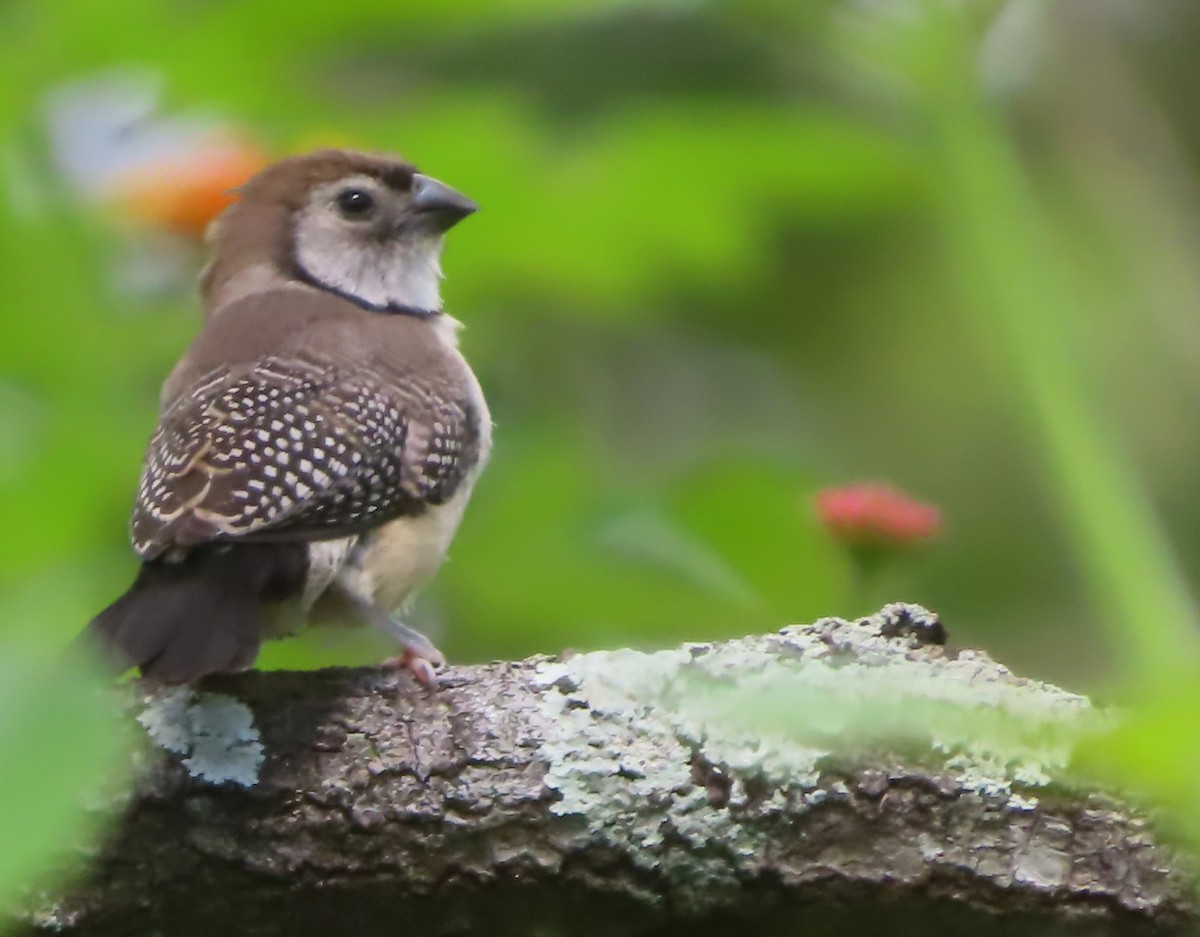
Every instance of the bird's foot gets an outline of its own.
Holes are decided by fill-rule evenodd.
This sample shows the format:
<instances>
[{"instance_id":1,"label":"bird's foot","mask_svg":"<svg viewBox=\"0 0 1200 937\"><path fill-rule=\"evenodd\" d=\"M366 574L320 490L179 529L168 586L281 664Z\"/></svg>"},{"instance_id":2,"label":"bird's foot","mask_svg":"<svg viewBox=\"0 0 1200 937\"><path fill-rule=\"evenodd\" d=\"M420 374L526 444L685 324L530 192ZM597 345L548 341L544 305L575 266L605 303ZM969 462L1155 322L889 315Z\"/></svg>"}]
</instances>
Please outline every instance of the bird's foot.
<instances>
[{"instance_id":1,"label":"bird's foot","mask_svg":"<svg viewBox=\"0 0 1200 937\"><path fill-rule=\"evenodd\" d=\"M446 666L445 656L422 635L421 641L406 643L402 654L384 660L385 665L408 670L412 673L418 682L432 690L438 688L439 684L437 670Z\"/></svg>"}]
</instances>

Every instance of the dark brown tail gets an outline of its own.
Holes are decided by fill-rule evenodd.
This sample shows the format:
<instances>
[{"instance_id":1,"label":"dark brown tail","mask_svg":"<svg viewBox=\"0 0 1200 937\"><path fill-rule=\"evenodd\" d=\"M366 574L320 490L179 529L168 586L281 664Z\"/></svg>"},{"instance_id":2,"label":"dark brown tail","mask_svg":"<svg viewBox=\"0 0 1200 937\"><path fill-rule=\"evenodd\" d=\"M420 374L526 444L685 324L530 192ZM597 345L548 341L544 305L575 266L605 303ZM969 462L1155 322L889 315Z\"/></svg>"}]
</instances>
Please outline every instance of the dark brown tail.
<instances>
[{"instance_id":1,"label":"dark brown tail","mask_svg":"<svg viewBox=\"0 0 1200 937\"><path fill-rule=\"evenodd\" d=\"M121 670L137 666L143 675L167 684L189 683L209 674L247 669L256 658L263 636L262 604L266 601L281 599L301 592L307 568L307 547L303 544L231 544L198 548L180 562L145 562L129 590L93 619L79 640L98 649L100 656Z\"/></svg>"}]
</instances>

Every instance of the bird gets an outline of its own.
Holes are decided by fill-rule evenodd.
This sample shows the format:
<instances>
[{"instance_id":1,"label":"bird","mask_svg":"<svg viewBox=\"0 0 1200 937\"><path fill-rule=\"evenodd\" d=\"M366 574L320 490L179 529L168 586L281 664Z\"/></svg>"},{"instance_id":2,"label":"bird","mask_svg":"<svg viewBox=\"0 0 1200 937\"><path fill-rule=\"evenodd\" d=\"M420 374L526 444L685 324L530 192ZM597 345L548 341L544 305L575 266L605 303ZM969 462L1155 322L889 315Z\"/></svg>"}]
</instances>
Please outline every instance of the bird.
<instances>
[{"instance_id":1,"label":"bird","mask_svg":"<svg viewBox=\"0 0 1200 937\"><path fill-rule=\"evenodd\" d=\"M291 635L309 625L361 619L395 636L403 651L393 660L432 688L446 659L426 637L402 621L395 612L438 571L459 525L472 488L490 453L492 423L480 385L458 347L459 323L442 309L440 260L445 232L478 209L473 201L397 156L331 148L279 160L244 183L207 234L211 258L200 277L201 328L163 384L158 420L145 455L130 526L130 539L141 564L132 586L86 625L80 640L121 671L136 668L149 683L189 685L207 676L250 669L264 640Z\"/></svg>"}]
</instances>

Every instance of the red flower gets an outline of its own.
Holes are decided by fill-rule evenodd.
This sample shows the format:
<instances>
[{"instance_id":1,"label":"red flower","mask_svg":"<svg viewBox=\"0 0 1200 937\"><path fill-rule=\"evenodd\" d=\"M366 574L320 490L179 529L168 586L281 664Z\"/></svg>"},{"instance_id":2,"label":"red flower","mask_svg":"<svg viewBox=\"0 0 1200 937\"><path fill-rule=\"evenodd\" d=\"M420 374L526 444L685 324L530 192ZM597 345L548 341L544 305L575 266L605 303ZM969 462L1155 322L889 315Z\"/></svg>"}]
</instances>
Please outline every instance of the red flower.
<instances>
[{"instance_id":1,"label":"red flower","mask_svg":"<svg viewBox=\"0 0 1200 937\"><path fill-rule=\"evenodd\" d=\"M208 224L236 198L233 191L267 164L267 156L257 147L235 138L209 140L191 152L173 154L128 172L114 185L118 201L131 218L183 235L198 238L203 236Z\"/></svg>"},{"instance_id":2,"label":"red flower","mask_svg":"<svg viewBox=\"0 0 1200 937\"><path fill-rule=\"evenodd\" d=\"M816 511L821 522L836 539L851 545L901 548L919 544L939 534L942 528L942 513L935 507L919 502L891 486L877 483L866 483L822 490L816 496Z\"/></svg>"}]
</instances>

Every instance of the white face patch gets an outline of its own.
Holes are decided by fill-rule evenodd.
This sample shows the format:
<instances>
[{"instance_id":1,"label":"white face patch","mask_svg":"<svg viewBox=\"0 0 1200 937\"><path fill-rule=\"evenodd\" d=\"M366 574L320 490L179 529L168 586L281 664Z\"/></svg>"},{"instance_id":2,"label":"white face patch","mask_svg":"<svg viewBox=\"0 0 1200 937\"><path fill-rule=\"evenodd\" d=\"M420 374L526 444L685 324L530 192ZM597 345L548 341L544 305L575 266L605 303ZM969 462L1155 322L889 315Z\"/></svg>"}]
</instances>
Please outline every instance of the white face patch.
<instances>
[{"instance_id":1,"label":"white face patch","mask_svg":"<svg viewBox=\"0 0 1200 937\"><path fill-rule=\"evenodd\" d=\"M401 197L369 176L352 176L315 190L309 203L300 213L296 223L295 250L297 264L316 282L375 307L406 306L424 310L440 310L440 259L443 243L442 234L415 229L389 236L387 225L398 218L403 209L398 203ZM360 188L375 197L380 217L370 220L348 220L339 213L333 201L336 193L350 187Z\"/></svg>"}]
</instances>

